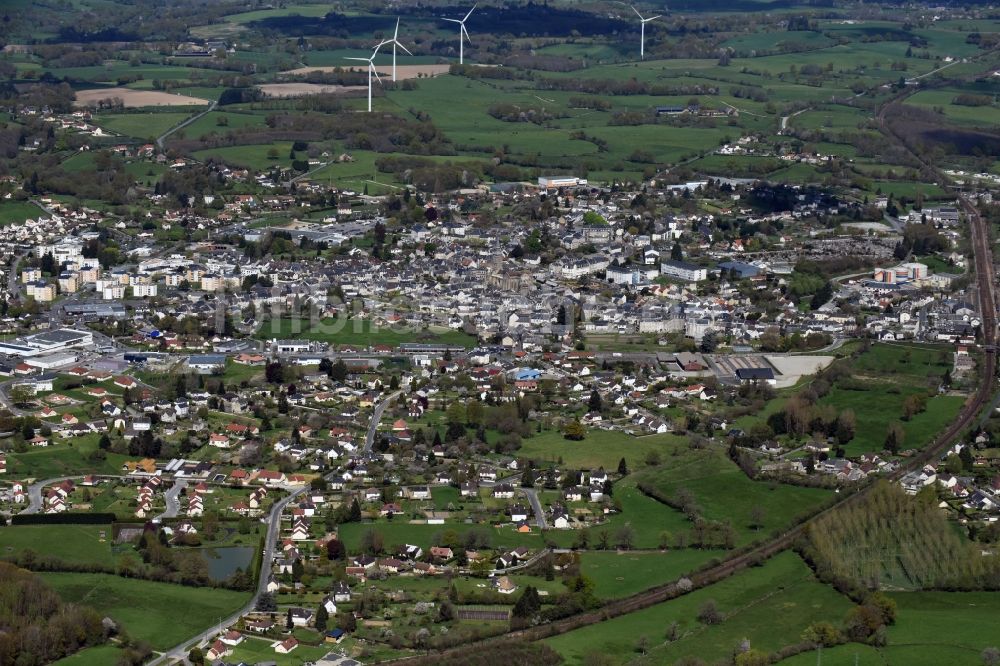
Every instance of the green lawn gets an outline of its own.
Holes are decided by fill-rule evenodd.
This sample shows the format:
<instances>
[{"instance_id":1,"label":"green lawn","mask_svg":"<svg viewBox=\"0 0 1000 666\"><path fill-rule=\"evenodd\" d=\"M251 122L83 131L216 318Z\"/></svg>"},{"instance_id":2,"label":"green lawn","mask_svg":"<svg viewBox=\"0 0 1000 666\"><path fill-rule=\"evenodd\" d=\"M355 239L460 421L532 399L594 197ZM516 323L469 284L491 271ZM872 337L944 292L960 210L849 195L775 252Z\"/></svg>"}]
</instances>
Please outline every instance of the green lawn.
<instances>
[{"instance_id":1,"label":"green lawn","mask_svg":"<svg viewBox=\"0 0 1000 666\"><path fill-rule=\"evenodd\" d=\"M274 166L289 168L292 161L289 157L292 143L287 141L277 141L270 144L247 145L212 148L194 152L193 156L200 160L215 158L233 166L261 170L267 170Z\"/></svg>"},{"instance_id":2,"label":"green lawn","mask_svg":"<svg viewBox=\"0 0 1000 666\"><path fill-rule=\"evenodd\" d=\"M911 592L891 594L898 608L896 625L889 629L889 645L894 646L911 646L915 648L914 653L923 652L929 656L944 650L941 654L955 656L964 653L958 663L978 663L978 654L985 647L1000 646L1000 634L997 629L997 619L1000 615L1000 595L994 592ZM934 632L928 632L927 627L934 627Z\"/></svg>"},{"instance_id":3,"label":"green lawn","mask_svg":"<svg viewBox=\"0 0 1000 666\"><path fill-rule=\"evenodd\" d=\"M730 521L737 534L736 544L741 545L762 537L774 530L786 527L796 518L815 509L833 494L828 490L787 485L771 482L750 480L720 449L705 449L675 462L668 460L660 467L646 469L634 475L636 482L648 482L667 497L674 497L680 489L687 489L694 497L703 517L717 521ZM763 527L759 530L750 528L752 514L756 507L763 512Z\"/></svg>"},{"instance_id":4,"label":"green lawn","mask_svg":"<svg viewBox=\"0 0 1000 666\"><path fill-rule=\"evenodd\" d=\"M459 331L442 328L419 330L404 327L390 328L375 326L368 320L331 318L314 323L307 321L296 322L289 319L273 320L265 323L255 336L260 339L283 338L292 338L322 341L335 345L340 344L358 346L383 345L396 346L402 343L417 342L437 343L468 347L475 346L476 339Z\"/></svg>"},{"instance_id":5,"label":"green lawn","mask_svg":"<svg viewBox=\"0 0 1000 666\"><path fill-rule=\"evenodd\" d=\"M165 111L163 112L142 112L111 114L102 114L95 117L94 121L98 126L115 133L143 140L154 139L191 116L193 114L187 112Z\"/></svg>"},{"instance_id":6,"label":"green lawn","mask_svg":"<svg viewBox=\"0 0 1000 666\"><path fill-rule=\"evenodd\" d=\"M890 423L901 422L905 432L904 449L921 448L931 441L934 436L952 422L966 400L960 396L946 396L936 395L928 400L926 410L907 421L900 421L903 414L903 404L907 396L925 390L913 388L900 388L898 393L888 393L885 385L874 384L870 390L854 391L835 387L819 403L834 405L839 410L850 409L855 412L857 423L856 435L845 447L848 456L854 456L866 452L877 452L883 450L887 431Z\"/></svg>"},{"instance_id":7,"label":"green lawn","mask_svg":"<svg viewBox=\"0 0 1000 666\"><path fill-rule=\"evenodd\" d=\"M661 536L666 532L672 537L688 531L691 527L690 523L682 513L641 493L630 478L614 487L614 497L622 506L621 513L612 515L608 521L590 530L591 542L596 542L597 534L606 529L613 545L615 541L616 532L626 526L631 527L635 534L635 547L642 549L660 548Z\"/></svg>"},{"instance_id":8,"label":"green lawn","mask_svg":"<svg viewBox=\"0 0 1000 666\"><path fill-rule=\"evenodd\" d=\"M583 441L569 441L558 431L547 431L523 440L518 456L541 462L555 462L561 460L566 466L579 469L603 467L610 471L616 470L620 459L624 457L629 468L633 470L639 468L648 454L654 450L664 459L684 444L684 438L669 434L635 437L621 432L590 429Z\"/></svg>"},{"instance_id":9,"label":"green lawn","mask_svg":"<svg viewBox=\"0 0 1000 666\"><path fill-rule=\"evenodd\" d=\"M859 372L871 372L882 376L889 375L905 375L915 377L940 376L952 367L952 349L944 346L908 344L875 344L855 361L854 366Z\"/></svg>"},{"instance_id":10,"label":"green lawn","mask_svg":"<svg viewBox=\"0 0 1000 666\"><path fill-rule=\"evenodd\" d=\"M228 590L191 587L126 578L105 574L41 573L42 578L66 601L85 604L121 623L133 638L148 641L153 648L161 650L171 647L200 632L241 607L249 600L249 594Z\"/></svg>"},{"instance_id":11,"label":"green lawn","mask_svg":"<svg viewBox=\"0 0 1000 666\"><path fill-rule=\"evenodd\" d=\"M28 219L36 219L41 216L47 217L43 210L31 202L27 201L4 200L0 202L0 226L5 226L9 224L21 223Z\"/></svg>"},{"instance_id":12,"label":"green lawn","mask_svg":"<svg viewBox=\"0 0 1000 666\"><path fill-rule=\"evenodd\" d=\"M30 549L40 556L50 556L74 563L109 565L113 563L111 544L113 538L112 525L18 525L0 529L0 557L4 558L11 557L16 553ZM103 531L105 541L100 540Z\"/></svg>"},{"instance_id":13,"label":"green lawn","mask_svg":"<svg viewBox=\"0 0 1000 666\"><path fill-rule=\"evenodd\" d=\"M674 580L694 570L719 553L705 550L676 550L667 552L586 552L581 554L580 573L594 580L594 594L601 598L616 598L629 596L654 586Z\"/></svg>"},{"instance_id":14,"label":"green lawn","mask_svg":"<svg viewBox=\"0 0 1000 666\"><path fill-rule=\"evenodd\" d=\"M770 651L798 641L802 631L814 621L825 620L838 623L853 604L829 587L818 582L805 564L795 553L785 551L758 568L749 569L709 587L658 605L548 639L547 643L565 657L567 664L581 664L587 655L600 654L608 657L616 664L626 663L637 657L636 644L644 636L652 647L647 658L648 663L671 664L686 656L695 656L713 663L729 656L736 645L746 637L756 649ZM695 618L707 600L714 600L725 618L723 622L712 626L704 625ZM682 637L670 644L664 641L665 629L676 620Z\"/></svg>"},{"instance_id":15,"label":"green lawn","mask_svg":"<svg viewBox=\"0 0 1000 666\"><path fill-rule=\"evenodd\" d=\"M116 664L122 654L122 650L116 646L110 645L103 645L85 649L75 654L55 662L55 666L106 666L110 664Z\"/></svg>"},{"instance_id":16,"label":"green lawn","mask_svg":"<svg viewBox=\"0 0 1000 666\"><path fill-rule=\"evenodd\" d=\"M226 658L227 663L238 663L243 662L251 664L265 662L273 662L280 666L300 666L306 661L317 660L330 652L333 646L324 645L314 646L307 645L302 643L288 655L277 654L271 646L276 641L269 639L263 639L248 637L238 646L234 649L232 655Z\"/></svg>"},{"instance_id":17,"label":"green lawn","mask_svg":"<svg viewBox=\"0 0 1000 666\"><path fill-rule=\"evenodd\" d=\"M860 666L938 666L942 664L980 664L980 653L984 648L998 646L1000 639L996 627L996 618L1000 610L1000 597L994 592L901 592L890 594L897 604L897 619L895 625L889 628L887 647L876 649L866 645L850 644L822 650L822 664L836 666L852 666L856 663ZM811 651L780 662L781 666L814 666L818 660L817 652Z\"/></svg>"},{"instance_id":18,"label":"green lawn","mask_svg":"<svg viewBox=\"0 0 1000 666\"><path fill-rule=\"evenodd\" d=\"M14 477L43 479L92 473L111 474L118 474L127 456L110 453L103 459L90 459L90 455L96 450L99 438L96 434L75 438L47 447L34 447L23 453L8 453L8 474Z\"/></svg>"}]
</instances>

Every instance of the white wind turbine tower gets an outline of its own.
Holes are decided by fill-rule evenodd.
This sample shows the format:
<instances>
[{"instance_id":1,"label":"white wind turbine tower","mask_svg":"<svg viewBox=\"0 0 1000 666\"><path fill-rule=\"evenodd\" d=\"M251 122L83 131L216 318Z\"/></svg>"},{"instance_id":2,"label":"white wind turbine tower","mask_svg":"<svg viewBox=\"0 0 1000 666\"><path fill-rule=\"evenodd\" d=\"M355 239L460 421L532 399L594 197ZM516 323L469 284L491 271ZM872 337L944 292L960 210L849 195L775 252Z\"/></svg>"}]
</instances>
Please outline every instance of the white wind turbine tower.
<instances>
[{"instance_id":1,"label":"white wind turbine tower","mask_svg":"<svg viewBox=\"0 0 1000 666\"><path fill-rule=\"evenodd\" d=\"M384 45L387 42L380 42L375 48L371 57L369 58L351 57L347 57L344 59L365 62L368 64L368 109L369 114L372 110L372 75L374 75L381 85L381 81L375 68L373 61L377 54L380 47Z\"/></svg>"},{"instance_id":2,"label":"white wind turbine tower","mask_svg":"<svg viewBox=\"0 0 1000 666\"><path fill-rule=\"evenodd\" d=\"M661 15L654 16L649 18L643 18L641 14L636 10L634 6L631 6L636 15L641 19L641 33L640 54L640 58L644 60L644 46L645 24L661 17Z\"/></svg>"},{"instance_id":3,"label":"white wind turbine tower","mask_svg":"<svg viewBox=\"0 0 1000 666\"><path fill-rule=\"evenodd\" d=\"M463 36L469 40L471 45L471 40L465 26L465 23L475 10L478 5L474 5L473 7L464 18L460 20L456 19L444 18L443 20L450 22L457 23L460 25L460 64L464 64L464 47Z\"/></svg>"},{"instance_id":4,"label":"white wind turbine tower","mask_svg":"<svg viewBox=\"0 0 1000 666\"><path fill-rule=\"evenodd\" d=\"M400 20L398 17L394 33L392 38L383 42L379 45L386 44L393 44L392 80L394 83L397 79L396 74L396 50L397 46L409 55L413 55L407 48L398 41L398 33Z\"/></svg>"}]
</instances>

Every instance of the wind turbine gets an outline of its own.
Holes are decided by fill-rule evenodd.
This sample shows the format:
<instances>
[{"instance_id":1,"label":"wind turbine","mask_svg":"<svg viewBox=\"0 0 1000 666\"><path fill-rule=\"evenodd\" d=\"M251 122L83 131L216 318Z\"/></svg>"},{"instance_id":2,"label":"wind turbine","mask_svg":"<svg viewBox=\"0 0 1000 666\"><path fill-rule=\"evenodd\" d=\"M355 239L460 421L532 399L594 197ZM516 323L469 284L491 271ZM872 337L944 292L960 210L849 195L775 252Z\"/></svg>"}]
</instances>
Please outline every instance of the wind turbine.
<instances>
[{"instance_id":1,"label":"wind turbine","mask_svg":"<svg viewBox=\"0 0 1000 666\"><path fill-rule=\"evenodd\" d=\"M464 18L460 20L456 19L444 18L443 20L450 22L457 23L460 25L460 64L464 64L464 47L463 36L469 40L471 45L471 40L465 26L465 23L475 10L477 6L477 4L473 6L473 7Z\"/></svg>"},{"instance_id":2,"label":"wind turbine","mask_svg":"<svg viewBox=\"0 0 1000 666\"><path fill-rule=\"evenodd\" d=\"M377 54L380 47L384 45L387 42L380 42L375 48L371 57L370 58L350 57L344 58L348 60L360 61L368 63L368 112L372 112L372 75L374 75L381 85L381 81L375 68L373 61Z\"/></svg>"},{"instance_id":3,"label":"wind turbine","mask_svg":"<svg viewBox=\"0 0 1000 666\"><path fill-rule=\"evenodd\" d=\"M400 19L397 17L397 22L393 36L391 39L383 41L379 46L386 44L393 44L393 58L392 81L396 82L396 48L397 46L410 56L414 55L398 41L398 34Z\"/></svg>"},{"instance_id":4,"label":"wind turbine","mask_svg":"<svg viewBox=\"0 0 1000 666\"><path fill-rule=\"evenodd\" d=\"M661 17L661 15L654 16L649 18L643 18L641 14L636 10L634 6L631 6L636 15L640 18L641 22L641 33L640 54L640 58L644 60L644 44L645 24L656 19Z\"/></svg>"}]
</instances>

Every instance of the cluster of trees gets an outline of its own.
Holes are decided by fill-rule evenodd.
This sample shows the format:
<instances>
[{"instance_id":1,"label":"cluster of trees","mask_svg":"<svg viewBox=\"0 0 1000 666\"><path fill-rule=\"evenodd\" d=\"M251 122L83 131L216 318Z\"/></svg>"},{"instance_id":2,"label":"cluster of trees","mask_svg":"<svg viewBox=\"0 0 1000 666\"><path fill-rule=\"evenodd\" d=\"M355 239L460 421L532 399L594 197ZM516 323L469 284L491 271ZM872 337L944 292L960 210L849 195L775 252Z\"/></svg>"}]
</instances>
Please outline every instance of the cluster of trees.
<instances>
[{"instance_id":1,"label":"cluster of trees","mask_svg":"<svg viewBox=\"0 0 1000 666\"><path fill-rule=\"evenodd\" d=\"M897 245L894 251L894 255L901 260L907 258L911 252L918 255L925 255L945 251L950 248L950 242L931 224L912 224L905 227L902 240Z\"/></svg>"},{"instance_id":2,"label":"cluster of trees","mask_svg":"<svg viewBox=\"0 0 1000 666\"><path fill-rule=\"evenodd\" d=\"M597 95L626 96L637 95L668 96L703 95L717 95L719 91L718 87L707 85L675 85L653 82L639 81L633 78L627 80L583 78L542 78L537 81L537 87L542 90L556 90Z\"/></svg>"},{"instance_id":3,"label":"cluster of trees","mask_svg":"<svg viewBox=\"0 0 1000 666\"><path fill-rule=\"evenodd\" d=\"M107 637L99 613L87 607L63 603L59 596L34 575L9 563L0 562L0 625L4 629L0 634L0 663L22 666L38 666L56 661L83 648L104 643Z\"/></svg>"},{"instance_id":4,"label":"cluster of trees","mask_svg":"<svg viewBox=\"0 0 1000 666\"><path fill-rule=\"evenodd\" d=\"M932 485L913 498L896 485L883 480L861 500L822 517L808 528L809 545L805 554L814 564L820 577L831 582L844 592L887 585L913 587L924 589L997 589L1000 584L1000 564L993 558L983 558L975 545L951 529L946 517L937 508L937 489Z\"/></svg>"},{"instance_id":5,"label":"cluster of trees","mask_svg":"<svg viewBox=\"0 0 1000 666\"><path fill-rule=\"evenodd\" d=\"M557 111L543 107L535 107L506 103L498 103L490 106L487 112L493 117L506 122L530 122L536 124L542 124L552 119L567 117L567 112Z\"/></svg>"}]
</instances>

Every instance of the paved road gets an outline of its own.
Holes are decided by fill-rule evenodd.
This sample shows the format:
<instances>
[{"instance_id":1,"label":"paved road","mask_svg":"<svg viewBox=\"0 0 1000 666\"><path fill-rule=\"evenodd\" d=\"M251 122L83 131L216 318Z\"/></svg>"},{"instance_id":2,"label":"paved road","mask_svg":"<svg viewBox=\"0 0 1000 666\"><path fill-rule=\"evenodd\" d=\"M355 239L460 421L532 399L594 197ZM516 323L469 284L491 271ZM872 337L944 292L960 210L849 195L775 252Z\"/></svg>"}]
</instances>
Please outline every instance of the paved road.
<instances>
[{"instance_id":1,"label":"paved road","mask_svg":"<svg viewBox=\"0 0 1000 666\"><path fill-rule=\"evenodd\" d=\"M232 625L244 615L254 610L261 595L265 593L271 565L280 535L281 515L286 506L308 490L308 485L291 491L289 495L274 505L266 520L268 527L262 560L261 570L254 595L243 608L199 634L168 650L150 662L151 666L183 659L191 647L210 641L217 635L220 625L224 627ZM375 406L366 439L365 450L370 451L378 425L385 410L390 402L402 392L398 391L387 396ZM335 474L331 472L326 478L331 478Z\"/></svg>"},{"instance_id":2,"label":"paved road","mask_svg":"<svg viewBox=\"0 0 1000 666\"><path fill-rule=\"evenodd\" d=\"M260 576L255 593L246 605L228 617L222 619L220 623L212 626L201 633L168 650L150 662L150 666L185 659L190 648L209 641L217 636L220 628L229 626L235 623L244 615L254 610L259 599L266 591L269 576L267 574L270 570L281 527L281 514L287 505L308 490L308 485L291 492L287 497L274 504L267 518L268 529L266 537Z\"/></svg>"},{"instance_id":3,"label":"paved road","mask_svg":"<svg viewBox=\"0 0 1000 666\"><path fill-rule=\"evenodd\" d=\"M19 279L18 271L21 261L30 254L30 251L25 251L15 256L10 268L10 272L8 276L8 292L12 299L22 299L22 290Z\"/></svg>"},{"instance_id":4,"label":"paved road","mask_svg":"<svg viewBox=\"0 0 1000 666\"><path fill-rule=\"evenodd\" d=\"M541 529L547 529L547 522L543 508L539 500L536 489L530 488L521 488L521 490L526 496L535 514L537 526Z\"/></svg>"},{"instance_id":5,"label":"paved road","mask_svg":"<svg viewBox=\"0 0 1000 666\"><path fill-rule=\"evenodd\" d=\"M385 411L389 404L401 394L401 391L397 391L384 398L375 405L371 421L366 436L363 453L367 454L371 452L378 426Z\"/></svg>"},{"instance_id":6,"label":"paved road","mask_svg":"<svg viewBox=\"0 0 1000 666\"><path fill-rule=\"evenodd\" d=\"M159 522L165 518L175 518L178 516L180 509L179 497L181 492L187 485L187 480L183 478L175 479L174 484L164 493L166 509L163 513L154 517L153 522Z\"/></svg>"},{"instance_id":7,"label":"paved road","mask_svg":"<svg viewBox=\"0 0 1000 666\"><path fill-rule=\"evenodd\" d=\"M189 125L215 109L217 105L217 101L212 101L207 109L189 118L168 130L162 135L156 139L157 146L162 150L164 146L164 142L168 136Z\"/></svg>"},{"instance_id":8,"label":"paved road","mask_svg":"<svg viewBox=\"0 0 1000 666\"><path fill-rule=\"evenodd\" d=\"M42 492L45 487L71 479L82 478L69 476L70 477L60 477L38 481L27 488L27 492L29 500L29 506L19 513L28 514L42 513L43 501Z\"/></svg>"}]
</instances>

